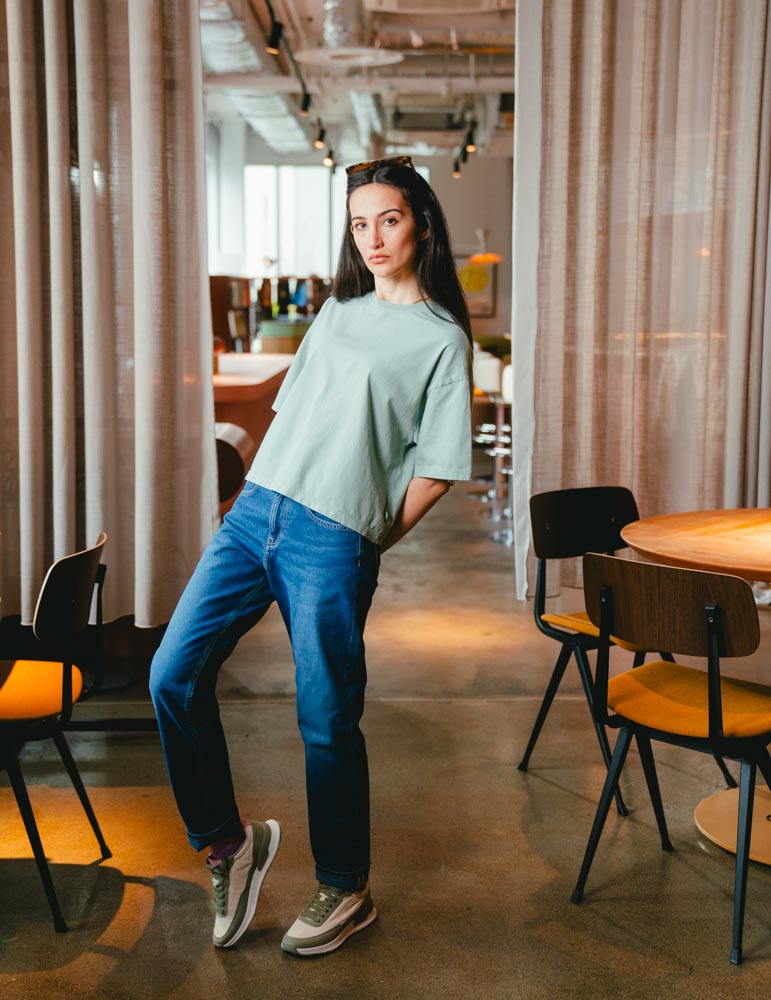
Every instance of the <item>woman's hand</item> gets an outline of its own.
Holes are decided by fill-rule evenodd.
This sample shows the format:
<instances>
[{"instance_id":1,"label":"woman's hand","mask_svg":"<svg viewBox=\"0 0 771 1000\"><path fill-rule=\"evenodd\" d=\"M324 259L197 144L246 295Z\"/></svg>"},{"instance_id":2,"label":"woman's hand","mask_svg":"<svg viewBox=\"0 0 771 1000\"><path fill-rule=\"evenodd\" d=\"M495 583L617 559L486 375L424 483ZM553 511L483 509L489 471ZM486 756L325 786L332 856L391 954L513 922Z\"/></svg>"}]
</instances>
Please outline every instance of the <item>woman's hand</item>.
<instances>
[{"instance_id":1,"label":"woman's hand","mask_svg":"<svg viewBox=\"0 0 771 1000\"><path fill-rule=\"evenodd\" d=\"M407 489L403 503L393 522L392 526L381 545L381 552L385 552L409 532L440 498L449 491L452 483L444 480L416 477L411 480Z\"/></svg>"}]
</instances>

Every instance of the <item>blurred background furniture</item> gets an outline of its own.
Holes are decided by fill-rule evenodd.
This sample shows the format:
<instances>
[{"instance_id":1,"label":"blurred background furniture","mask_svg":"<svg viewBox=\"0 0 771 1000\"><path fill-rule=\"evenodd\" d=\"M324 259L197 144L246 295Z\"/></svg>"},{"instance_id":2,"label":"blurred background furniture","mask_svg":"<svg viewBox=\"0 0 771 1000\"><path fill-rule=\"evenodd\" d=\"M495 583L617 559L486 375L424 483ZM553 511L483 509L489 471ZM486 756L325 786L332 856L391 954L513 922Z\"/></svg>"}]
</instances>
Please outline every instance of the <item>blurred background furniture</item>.
<instances>
[{"instance_id":1,"label":"blurred background furniture","mask_svg":"<svg viewBox=\"0 0 771 1000\"><path fill-rule=\"evenodd\" d=\"M243 428L230 423L217 422L215 426L217 443L218 484L220 507L220 515L224 516L234 503L243 485L245 476L257 451L256 443Z\"/></svg>"},{"instance_id":2,"label":"blurred background furniture","mask_svg":"<svg viewBox=\"0 0 771 1000\"><path fill-rule=\"evenodd\" d=\"M218 371L213 375L214 385L215 418L218 423L229 423L243 428L258 448L274 415L272 404L289 367L293 359L292 355L284 353L258 353L254 354L218 354Z\"/></svg>"},{"instance_id":3,"label":"blurred background furniture","mask_svg":"<svg viewBox=\"0 0 771 1000\"><path fill-rule=\"evenodd\" d=\"M96 690L85 691L83 672L74 662L77 638L86 630L95 589L97 593L98 618L101 618L101 590L106 569L100 562L107 535L102 532L93 547L57 560L49 569L40 591L33 622L35 637L43 642L54 643L62 658L60 662L44 660L0 660L0 753L20 811L57 932L66 932L68 928L62 915L18 758L19 749L26 742L51 738L56 746L96 837L103 860L111 857L63 731L75 702Z\"/></svg>"}]
</instances>

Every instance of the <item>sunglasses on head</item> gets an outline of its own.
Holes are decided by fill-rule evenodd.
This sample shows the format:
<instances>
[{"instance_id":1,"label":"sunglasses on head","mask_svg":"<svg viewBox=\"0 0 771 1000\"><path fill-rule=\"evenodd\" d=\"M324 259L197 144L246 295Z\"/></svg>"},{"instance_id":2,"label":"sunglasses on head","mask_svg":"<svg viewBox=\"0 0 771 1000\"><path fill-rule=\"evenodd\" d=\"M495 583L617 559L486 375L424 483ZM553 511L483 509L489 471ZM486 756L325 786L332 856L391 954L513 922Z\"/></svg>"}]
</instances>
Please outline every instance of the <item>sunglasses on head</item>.
<instances>
[{"instance_id":1,"label":"sunglasses on head","mask_svg":"<svg viewBox=\"0 0 771 1000\"><path fill-rule=\"evenodd\" d=\"M382 166L408 166L414 171L414 167L411 156L406 155L397 156L354 164L346 168L346 174L350 175L369 170L377 169Z\"/></svg>"}]
</instances>

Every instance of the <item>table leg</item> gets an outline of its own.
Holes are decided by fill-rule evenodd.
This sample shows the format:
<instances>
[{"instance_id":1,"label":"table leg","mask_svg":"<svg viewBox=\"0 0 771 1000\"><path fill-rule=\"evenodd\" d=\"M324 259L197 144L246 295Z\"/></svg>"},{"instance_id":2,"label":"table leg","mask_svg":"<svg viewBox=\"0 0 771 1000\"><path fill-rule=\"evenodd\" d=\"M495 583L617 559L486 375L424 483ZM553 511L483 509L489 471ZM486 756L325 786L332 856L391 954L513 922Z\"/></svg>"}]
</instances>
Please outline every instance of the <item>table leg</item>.
<instances>
[{"instance_id":1,"label":"table leg","mask_svg":"<svg viewBox=\"0 0 771 1000\"><path fill-rule=\"evenodd\" d=\"M694 813L695 824L700 832L711 841L731 853L736 853L739 789L728 789L716 793L701 801L697 806ZM750 859L771 866L771 793L766 787L757 787L755 791L750 849Z\"/></svg>"}]
</instances>

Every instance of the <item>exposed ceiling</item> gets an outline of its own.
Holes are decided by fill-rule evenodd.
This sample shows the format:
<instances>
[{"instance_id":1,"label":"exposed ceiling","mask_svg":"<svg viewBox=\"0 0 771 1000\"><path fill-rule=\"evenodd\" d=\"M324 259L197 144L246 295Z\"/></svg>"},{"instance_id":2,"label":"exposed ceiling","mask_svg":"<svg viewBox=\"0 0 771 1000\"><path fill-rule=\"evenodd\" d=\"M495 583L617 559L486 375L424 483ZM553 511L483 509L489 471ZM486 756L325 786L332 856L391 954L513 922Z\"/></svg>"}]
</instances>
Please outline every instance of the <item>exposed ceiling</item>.
<instances>
[{"instance_id":1,"label":"exposed ceiling","mask_svg":"<svg viewBox=\"0 0 771 1000\"><path fill-rule=\"evenodd\" d=\"M417 155L455 157L461 150L469 124L475 124L475 141L480 155L513 156L514 0L272 0L272 8L286 38L277 57L264 51L271 26L270 5L264 0L200 0L207 116L212 119L240 114L272 150L289 158L312 152L320 120L338 162L408 152ZM300 114L303 91L301 77L312 100L308 118Z\"/></svg>"}]
</instances>

